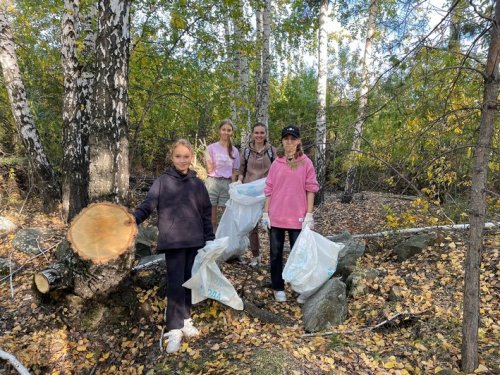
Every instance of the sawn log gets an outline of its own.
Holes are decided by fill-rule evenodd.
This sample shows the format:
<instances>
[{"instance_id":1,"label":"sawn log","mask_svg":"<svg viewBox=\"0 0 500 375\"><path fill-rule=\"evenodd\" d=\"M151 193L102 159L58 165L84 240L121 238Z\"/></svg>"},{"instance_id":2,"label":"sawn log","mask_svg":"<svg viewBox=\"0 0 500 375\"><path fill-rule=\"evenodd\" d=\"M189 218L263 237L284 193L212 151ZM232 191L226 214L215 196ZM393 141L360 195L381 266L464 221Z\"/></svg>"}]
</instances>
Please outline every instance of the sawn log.
<instances>
[{"instance_id":1,"label":"sawn log","mask_svg":"<svg viewBox=\"0 0 500 375\"><path fill-rule=\"evenodd\" d=\"M67 241L63 241L56 253L58 262L34 275L34 283L37 290L44 294L60 289L66 289L83 298L91 298L95 296L105 296L113 290L131 271L135 257L135 238L137 234L137 226L134 218L125 207L109 202L102 202L89 205L74 218L67 233Z\"/></svg>"}]
</instances>

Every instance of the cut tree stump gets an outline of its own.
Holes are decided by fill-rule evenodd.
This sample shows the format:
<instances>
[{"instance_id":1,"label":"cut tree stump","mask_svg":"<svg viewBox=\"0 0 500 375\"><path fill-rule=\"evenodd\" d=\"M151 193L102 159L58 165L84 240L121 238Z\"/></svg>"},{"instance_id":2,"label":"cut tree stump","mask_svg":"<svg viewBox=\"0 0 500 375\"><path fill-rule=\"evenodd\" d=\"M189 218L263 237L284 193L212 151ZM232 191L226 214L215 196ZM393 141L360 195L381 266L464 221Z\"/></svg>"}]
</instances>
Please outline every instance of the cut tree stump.
<instances>
[{"instance_id":1,"label":"cut tree stump","mask_svg":"<svg viewBox=\"0 0 500 375\"><path fill-rule=\"evenodd\" d=\"M108 202L102 202L89 205L74 218L67 233L67 241L63 241L56 252L57 263L34 275L34 283L37 290L44 294L61 289L66 289L83 298L91 298L97 296L106 296L131 272L135 257L135 238L137 234L137 226L134 218L125 207Z\"/></svg>"}]
</instances>

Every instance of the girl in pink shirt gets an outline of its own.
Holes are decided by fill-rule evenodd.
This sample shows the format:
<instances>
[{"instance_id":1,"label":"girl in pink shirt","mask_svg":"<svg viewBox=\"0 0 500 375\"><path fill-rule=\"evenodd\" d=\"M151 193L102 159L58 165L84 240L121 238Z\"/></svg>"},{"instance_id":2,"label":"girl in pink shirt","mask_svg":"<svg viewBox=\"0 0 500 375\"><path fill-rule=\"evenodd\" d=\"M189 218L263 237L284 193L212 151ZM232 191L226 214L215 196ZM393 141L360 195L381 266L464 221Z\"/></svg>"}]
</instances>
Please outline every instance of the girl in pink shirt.
<instances>
[{"instance_id":1,"label":"girl in pink shirt","mask_svg":"<svg viewBox=\"0 0 500 375\"><path fill-rule=\"evenodd\" d=\"M314 222L312 213L314 201L314 195L319 189L315 171L312 162L303 152L301 147L300 130L291 124L282 130L281 134L283 149L277 152L278 157L271 166L266 181L265 193L266 197L263 216L261 221L262 225L270 231L270 247L271 279L275 299L280 302L286 302L286 296L282 277L283 261L283 252L285 232L288 232L291 249L301 231L306 225L313 226Z\"/></svg>"},{"instance_id":2,"label":"girl in pink shirt","mask_svg":"<svg viewBox=\"0 0 500 375\"><path fill-rule=\"evenodd\" d=\"M229 184L236 181L237 177L237 173L240 166L240 159L238 150L232 145L231 138L235 127L230 119L224 119L219 124L219 141L208 145L207 152L205 156L208 175L206 182L206 186L212 206L212 226L215 233L217 225L217 213L218 207L224 207L226 202L229 198Z\"/></svg>"}]
</instances>

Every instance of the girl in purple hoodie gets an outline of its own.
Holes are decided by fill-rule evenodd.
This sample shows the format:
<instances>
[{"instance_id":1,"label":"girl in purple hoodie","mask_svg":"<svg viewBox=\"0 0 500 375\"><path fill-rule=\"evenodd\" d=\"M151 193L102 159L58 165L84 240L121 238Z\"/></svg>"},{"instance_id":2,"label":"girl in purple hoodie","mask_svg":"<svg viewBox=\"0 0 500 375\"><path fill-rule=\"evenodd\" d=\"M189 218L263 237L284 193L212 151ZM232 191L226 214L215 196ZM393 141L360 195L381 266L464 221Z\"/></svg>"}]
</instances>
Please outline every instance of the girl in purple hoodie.
<instances>
[{"instance_id":1,"label":"girl in purple hoodie","mask_svg":"<svg viewBox=\"0 0 500 375\"><path fill-rule=\"evenodd\" d=\"M284 289L284 281L282 277L283 263L283 253L285 232L288 232L291 249L303 228L308 225L312 228L314 223L313 214L314 195L319 189L315 171L311 160L304 154L301 146L300 131L296 126L290 125L282 129L281 136L283 148L276 153L278 157L271 166L267 177L264 191L266 198L261 224L270 231L270 254L272 287L276 301L285 303L286 297Z\"/></svg>"}]
</instances>

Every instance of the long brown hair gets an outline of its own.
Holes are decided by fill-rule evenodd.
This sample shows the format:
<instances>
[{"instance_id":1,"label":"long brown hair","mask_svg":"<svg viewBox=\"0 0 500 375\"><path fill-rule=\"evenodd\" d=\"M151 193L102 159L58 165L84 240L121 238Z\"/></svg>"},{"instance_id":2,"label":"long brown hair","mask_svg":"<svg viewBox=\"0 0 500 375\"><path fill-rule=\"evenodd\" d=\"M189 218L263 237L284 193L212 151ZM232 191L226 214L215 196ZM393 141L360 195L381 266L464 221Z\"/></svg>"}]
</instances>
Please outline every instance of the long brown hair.
<instances>
[{"instance_id":1,"label":"long brown hair","mask_svg":"<svg viewBox=\"0 0 500 375\"><path fill-rule=\"evenodd\" d=\"M233 132L235 128L233 122L229 119L223 119L219 124L219 130L226 124L231 126L233 130ZM229 157L234 160L235 158L232 153L233 149L233 148L231 140L230 138L228 141L227 149Z\"/></svg>"},{"instance_id":2,"label":"long brown hair","mask_svg":"<svg viewBox=\"0 0 500 375\"><path fill-rule=\"evenodd\" d=\"M302 147L302 142L297 145L296 151L292 160L286 160L288 165L293 169L297 168L300 164L295 160L305 154L304 153ZM282 142L281 143L281 144L277 150L276 153L278 157L285 157L285 153L284 148Z\"/></svg>"}]
</instances>

